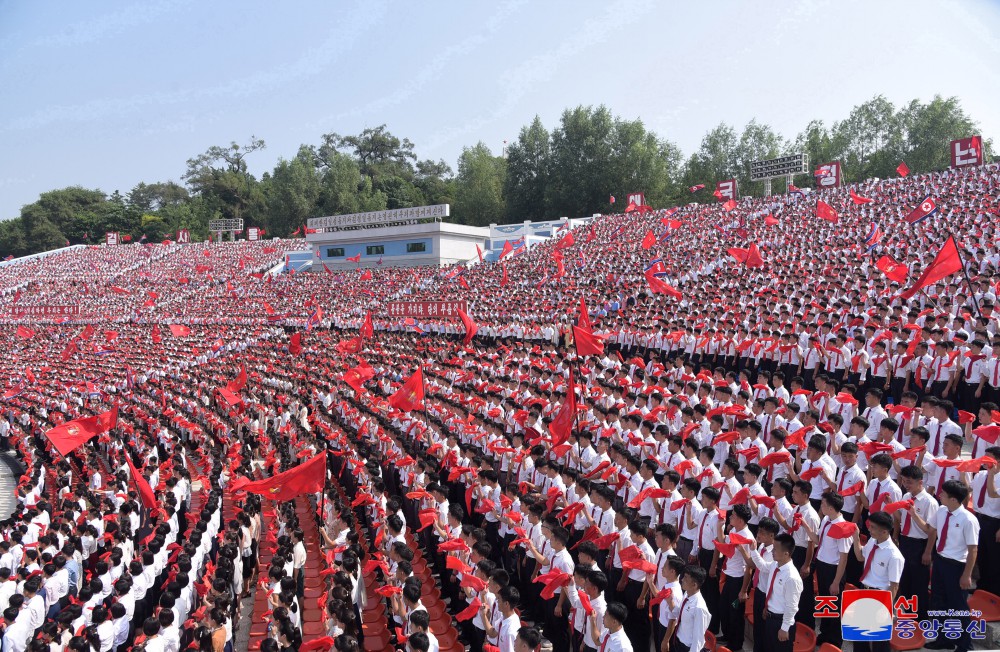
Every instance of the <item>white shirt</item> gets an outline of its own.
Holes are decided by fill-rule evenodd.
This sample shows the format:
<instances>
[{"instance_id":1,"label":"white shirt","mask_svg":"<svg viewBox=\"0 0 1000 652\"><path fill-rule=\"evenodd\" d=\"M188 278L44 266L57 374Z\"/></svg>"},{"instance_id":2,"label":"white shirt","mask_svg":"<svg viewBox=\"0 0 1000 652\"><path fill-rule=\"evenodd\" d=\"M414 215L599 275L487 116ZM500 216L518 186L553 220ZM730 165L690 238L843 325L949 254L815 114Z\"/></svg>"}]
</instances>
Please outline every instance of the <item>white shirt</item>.
<instances>
[{"instance_id":1,"label":"white shirt","mask_svg":"<svg viewBox=\"0 0 1000 652\"><path fill-rule=\"evenodd\" d=\"M843 516L839 514L834 521L824 516L817 534L819 540L816 558L821 562L835 565L839 563L841 554L850 552L852 545L852 538L836 539L828 534L829 527L836 523L844 522Z\"/></svg>"},{"instance_id":2,"label":"white shirt","mask_svg":"<svg viewBox=\"0 0 1000 652\"><path fill-rule=\"evenodd\" d=\"M803 582L797 568L791 561L779 566L776 561L765 561L754 549L749 552L755 564L763 571L767 570L769 580L766 587L762 581L760 589L764 592L766 599L770 590L770 596L767 600L766 608L769 613L782 616L782 631L788 632L795 619L803 586Z\"/></svg>"},{"instance_id":3,"label":"white shirt","mask_svg":"<svg viewBox=\"0 0 1000 652\"><path fill-rule=\"evenodd\" d=\"M633 652L633 647L625 632L624 627L613 633L606 630L602 635L601 643L596 647L601 652Z\"/></svg>"},{"instance_id":4,"label":"white shirt","mask_svg":"<svg viewBox=\"0 0 1000 652\"><path fill-rule=\"evenodd\" d=\"M504 619L499 630L499 648L500 652L513 652L516 638L520 628L520 617L515 613Z\"/></svg>"},{"instance_id":5,"label":"white shirt","mask_svg":"<svg viewBox=\"0 0 1000 652\"><path fill-rule=\"evenodd\" d=\"M702 650L705 646L705 633L712 618L701 592L692 596L688 595L683 598L678 617L679 622L676 634L680 642L690 647L691 650Z\"/></svg>"},{"instance_id":6,"label":"white shirt","mask_svg":"<svg viewBox=\"0 0 1000 652\"><path fill-rule=\"evenodd\" d=\"M924 521L932 526L934 517L939 508L936 498L924 489L914 497L909 491L903 499L914 499L914 510ZM901 512L900 535L916 539L926 540L928 536L913 520L908 512Z\"/></svg>"},{"instance_id":7,"label":"white shirt","mask_svg":"<svg viewBox=\"0 0 1000 652\"><path fill-rule=\"evenodd\" d=\"M934 547L939 550L941 539L945 541L943 549L940 553L943 557L965 563L968 555L968 545L978 545L978 540L980 527L976 518L962 506L951 512L942 504L936 514L932 524L938 534L938 540ZM944 525L947 520L948 524L947 536L943 531Z\"/></svg>"},{"instance_id":8,"label":"white shirt","mask_svg":"<svg viewBox=\"0 0 1000 652\"><path fill-rule=\"evenodd\" d=\"M862 550L862 569L868 566L868 572L860 578L861 584L874 589L888 590L891 583L899 583L905 561L902 554L890 538L879 544L874 538L870 538ZM874 548L874 553L869 567L868 562Z\"/></svg>"}]
</instances>

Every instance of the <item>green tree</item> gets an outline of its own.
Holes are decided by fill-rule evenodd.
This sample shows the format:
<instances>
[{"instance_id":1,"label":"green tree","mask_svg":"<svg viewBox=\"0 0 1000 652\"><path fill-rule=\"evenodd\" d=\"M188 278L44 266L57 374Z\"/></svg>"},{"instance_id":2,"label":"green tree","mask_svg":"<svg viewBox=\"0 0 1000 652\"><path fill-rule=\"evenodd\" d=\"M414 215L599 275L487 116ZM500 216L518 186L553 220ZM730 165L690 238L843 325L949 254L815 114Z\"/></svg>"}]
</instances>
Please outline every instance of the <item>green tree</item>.
<instances>
[{"instance_id":1,"label":"green tree","mask_svg":"<svg viewBox=\"0 0 1000 652\"><path fill-rule=\"evenodd\" d=\"M0 222L0 257L5 258L12 255L16 257L31 253L28 248L22 219L20 217Z\"/></svg>"},{"instance_id":2,"label":"green tree","mask_svg":"<svg viewBox=\"0 0 1000 652\"><path fill-rule=\"evenodd\" d=\"M737 155L739 144L739 138L734 128L728 124L722 123L708 132L703 138L698 151L692 154L687 165L684 186L704 184L706 188L694 196L697 201L705 201L709 199L718 181L736 177L739 170Z\"/></svg>"},{"instance_id":3,"label":"green tree","mask_svg":"<svg viewBox=\"0 0 1000 652\"><path fill-rule=\"evenodd\" d=\"M751 164L755 161L777 158L780 154L784 145L782 137L769 126L752 120L745 127L735 148L734 154L736 161L736 176L741 193L759 196L763 194L765 187L763 182L752 182L750 174Z\"/></svg>"},{"instance_id":4,"label":"green tree","mask_svg":"<svg viewBox=\"0 0 1000 652\"><path fill-rule=\"evenodd\" d=\"M930 103L923 104L916 100L900 110L899 119L905 141L905 160L913 172L925 172L950 167L950 144L952 140L979 134L979 127L963 110L957 97L943 98L936 94Z\"/></svg>"},{"instance_id":5,"label":"green tree","mask_svg":"<svg viewBox=\"0 0 1000 652\"><path fill-rule=\"evenodd\" d=\"M606 174L613 156L611 138L614 127L614 120L609 110L602 105L596 108L580 106L563 112L559 126L552 132L550 151L550 172L546 188L546 218L587 215L607 208L609 194L619 189L610 186Z\"/></svg>"},{"instance_id":6,"label":"green tree","mask_svg":"<svg viewBox=\"0 0 1000 652\"><path fill-rule=\"evenodd\" d=\"M846 119L833 125L834 140L841 144L840 158L848 179L861 179L875 176L883 178L893 174L904 153L904 135L901 123L893 105L884 96L880 95L854 108Z\"/></svg>"},{"instance_id":7,"label":"green tree","mask_svg":"<svg viewBox=\"0 0 1000 652\"><path fill-rule=\"evenodd\" d=\"M393 176L410 179L414 176L413 163L416 159L413 143L405 138L401 139L391 134L384 123L376 128L368 128L355 136L342 136L335 133L325 134L322 138L323 142L319 154L322 160L329 158L331 151L345 151L351 153L358 163L362 174L370 178L375 185L380 178Z\"/></svg>"},{"instance_id":8,"label":"green tree","mask_svg":"<svg viewBox=\"0 0 1000 652\"><path fill-rule=\"evenodd\" d=\"M510 144L507 149L507 173L504 188L504 196L506 203L506 222L543 219L545 212L546 188L550 171L550 137L537 114L531 124L522 128L516 141Z\"/></svg>"},{"instance_id":9,"label":"green tree","mask_svg":"<svg viewBox=\"0 0 1000 652\"><path fill-rule=\"evenodd\" d=\"M187 161L187 170L182 178L188 183L194 193L211 199L214 208L226 218L252 218L260 215L264 202L264 196L257 182L247 169L246 159L249 155L266 147L264 140L251 137L250 141L242 146L233 141L228 147L212 146L206 152Z\"/></svg>"},{"instance_id":10,"label":"green tree","mask_svg":"<svg viewBox=\"0 0 1000 652\"><path fill-rule=\"evenodd\" d=\"M454 217L457 221L467 224L482 226L500 222L505 214L503 193L506 171L506 161L501 157L495 156L484 143L479 142L476 146L464 149L459 158Z\"/></svg>"},{"instance_id":11,"label":"green tree","mask_svg":"<svg viewBox=\"0 0 1000 652\"><path fill-rule=\"evenodd\" d=\"M290 160L280 159L271 176L267 196L267 230L275 235L287 235L305 223L307 218L319 216L319 201L322 189L321 179L318 172L314 153L308 147L301 147L296 157Z\"/></svg>"}]
</instances>

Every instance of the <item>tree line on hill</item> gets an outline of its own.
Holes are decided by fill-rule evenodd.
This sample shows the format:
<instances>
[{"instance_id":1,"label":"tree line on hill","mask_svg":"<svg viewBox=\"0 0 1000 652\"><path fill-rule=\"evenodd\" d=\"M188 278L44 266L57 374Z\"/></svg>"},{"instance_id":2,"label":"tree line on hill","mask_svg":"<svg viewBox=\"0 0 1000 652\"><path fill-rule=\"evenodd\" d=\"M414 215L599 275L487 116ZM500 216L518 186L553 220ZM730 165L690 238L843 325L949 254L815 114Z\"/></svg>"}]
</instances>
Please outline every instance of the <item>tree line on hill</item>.
<instances>
[{"instance_id":1,"label":"tree line on hill","mask_svg":"<svg viewBox=\"0 0 1000 652\"><path fill-rule=\"evenodd\" d=\"M740 129L723 122L705 134L698 149L686 158L675 144L646 128L642 121L616 117L604 106L581 106L563 111L558 124L549 131L536 116L501 153L480 142L462 150L455 172L446 161L419 160L412 141L392 134L384 124L354 135L324 134L319 144L301 146L293 157L281 160L258 179L248 171L247 159L265 147L264 140L252 137L247 143L216 146L189 160L180 181L140 183L125 194L75 186L43 193L37 201L23 207L19 217L0 222L0 257L24 255L72 244L101 243L107 230L153 242L172 237L180 229L188 229L194 241L206 238L210 219L243 218L245 225L264 228L269 236L289 236L310 217L449 203L453 222L478 225L583 216L625 207L609 205L610 196L643 191L649 204L659 208L696 201L715 201L711 194L717 181L737 178L741 194L761 195L765 185L750 180L750 162L798 152L807 153L811 167L839 159L845 181L894 175L897 164L904 159L914 174L949 167L949 141L979 133L977 123L964 111L958 98L935 96L928 104L915 100L898 108L880 95L852 109L848 117L829 126L816 119L791 140L755 119ZM810 174L795 180L801 188L815 185ZM705 183L705 189L692 194L689 187ZM990 141L985 139L986 160L990 160Z\"/></svg>"}]
</instances>

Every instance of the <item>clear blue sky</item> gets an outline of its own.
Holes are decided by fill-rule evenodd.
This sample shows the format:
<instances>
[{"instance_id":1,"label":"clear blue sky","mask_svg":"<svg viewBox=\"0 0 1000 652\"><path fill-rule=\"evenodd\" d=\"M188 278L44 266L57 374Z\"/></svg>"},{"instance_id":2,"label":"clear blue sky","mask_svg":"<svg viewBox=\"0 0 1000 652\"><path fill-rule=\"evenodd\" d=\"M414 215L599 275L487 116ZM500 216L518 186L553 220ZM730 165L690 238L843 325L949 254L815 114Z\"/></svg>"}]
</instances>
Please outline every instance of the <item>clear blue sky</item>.
<instances>
[{"instance_id":1,"label":"clear blue sky","mask_svg":"<svg viewBox=\"0 0 1000 652\"><path fill-rule=\"evenodd\" d=\"M667 2L661 0L440 2L401 2L385 0L297 0L293 2L150 0L141 2L0 0L0 218L10 218L45 190L72 185L126 192L139 181L179 180L187 159L213 145L260 136L268 147L249 161L257 175L327 132L353 133L385 122L394 134L411 138L421 158L444 159L454 167L462 147L482 140L497 152L537 113L551 129L566 106L604 103L622 117L638 118L691 154L706 130L724 120L739 127L755 117L791 138L813 117L831 122L846 116L851 107L881 92L896 104L940 94L958 96L987 137L1000 138L1000 3L989 0L838 0Z\"/></svg>"}]
</instances>

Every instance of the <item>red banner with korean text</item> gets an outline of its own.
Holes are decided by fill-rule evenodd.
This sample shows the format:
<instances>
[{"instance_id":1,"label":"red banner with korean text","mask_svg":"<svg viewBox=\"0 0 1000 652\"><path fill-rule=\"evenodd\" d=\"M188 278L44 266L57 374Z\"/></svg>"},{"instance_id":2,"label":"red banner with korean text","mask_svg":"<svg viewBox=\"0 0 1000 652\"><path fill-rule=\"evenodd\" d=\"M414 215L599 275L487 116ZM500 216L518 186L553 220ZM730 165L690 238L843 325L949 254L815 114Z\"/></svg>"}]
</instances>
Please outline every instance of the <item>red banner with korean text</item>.
<instances>
[{"instance_id":1,"label":"red banner with korean text","mask_svg":"<svg viewBox=\"0 0 1000 652\"><path fill-rule=\"evenodd\" d=\"M405 318L458 321L460 320L459 311L468 313L467 301L422 301L404 302L398 301L388 303L387 309L389 316L393 318Z\"/></svg>"}]
</instances>

